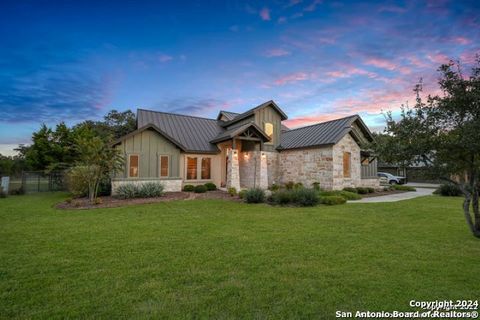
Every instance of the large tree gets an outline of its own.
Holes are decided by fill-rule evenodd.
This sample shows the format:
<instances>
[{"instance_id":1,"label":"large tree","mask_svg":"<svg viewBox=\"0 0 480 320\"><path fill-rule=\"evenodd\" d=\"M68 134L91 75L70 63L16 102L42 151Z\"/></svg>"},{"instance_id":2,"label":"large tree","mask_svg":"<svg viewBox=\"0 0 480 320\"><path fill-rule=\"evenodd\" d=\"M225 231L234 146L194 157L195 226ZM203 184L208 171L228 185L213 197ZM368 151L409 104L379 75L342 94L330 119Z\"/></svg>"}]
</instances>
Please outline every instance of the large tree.
<instances>
[{"instance_id":1,"label":"large tree","mask_svg":"<svg viewBox=\"0 0 480 320\"><path fill-rule=\"evenodd\" d=\"M464 74L460 62L451 61L439 68L441 74L439 85L442 91L441 95L430 96L425 100L421 98L422 84L415 86L416 98L416 104L413 108L403 107L400 118L397 122L390 112L386 114L387 122L386 133L390 136L377 143L376 150L384 160L408 165L420 161L438 178L458 186L464 195L463 210L467 224L473 235L480 238L480 222L479 203L480 181L480 57L478 57L468 76Z\"/></svg>"}]
</instances>

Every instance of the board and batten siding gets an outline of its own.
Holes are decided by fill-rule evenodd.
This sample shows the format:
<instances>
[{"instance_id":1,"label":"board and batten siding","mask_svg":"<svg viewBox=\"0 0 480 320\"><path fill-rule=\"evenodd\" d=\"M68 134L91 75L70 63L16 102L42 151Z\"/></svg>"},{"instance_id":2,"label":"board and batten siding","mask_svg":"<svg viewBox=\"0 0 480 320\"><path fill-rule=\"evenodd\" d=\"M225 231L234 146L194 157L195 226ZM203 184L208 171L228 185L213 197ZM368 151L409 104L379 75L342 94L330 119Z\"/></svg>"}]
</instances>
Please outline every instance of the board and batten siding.
<instances>
[{"instance_id":1,"label":"board and batten siding","mask_svg":"<svg viewBox=\"0 0 480 320\"><path fill-rule=\"evenodd\" d=\"M258 126L264 130L264 123L273 123L273 134L272 141L264 144L264 151L275 151L275 148L279 145L280 141L281 127L281 116L276 110L271 107L266 107L259 110L255 111L255 122Z\"/></svg>"},{"instance_id":2,"label":"board and batten siding","mask_svg":"<svg viewBox=\"0 0 480 320\"><path fill-rule=\"evenodd\" d=\"M361 165L361 177L362 179L369 178L377 178L377 159L375 159L372 161L367 165Z\"/></svg>"},{"instance_id":3,"label":"board and batten siding","mask_svg":"<svg viewBox=\"0 0 480 320\"><path fill-rule=\"evenodd\" d=\"M160 169L159 156L164 155L169 156L169 178L176 178L180 177L179 162L180 164L180 151L176 146L156 132L152 130L146 130L127 138L121 143L117 147L125 158L124 171L116 175L116 178L128 178L128 156L132 154L139 154L139 179L144 178L160 178Z\"/></svg>"}]
</instances>

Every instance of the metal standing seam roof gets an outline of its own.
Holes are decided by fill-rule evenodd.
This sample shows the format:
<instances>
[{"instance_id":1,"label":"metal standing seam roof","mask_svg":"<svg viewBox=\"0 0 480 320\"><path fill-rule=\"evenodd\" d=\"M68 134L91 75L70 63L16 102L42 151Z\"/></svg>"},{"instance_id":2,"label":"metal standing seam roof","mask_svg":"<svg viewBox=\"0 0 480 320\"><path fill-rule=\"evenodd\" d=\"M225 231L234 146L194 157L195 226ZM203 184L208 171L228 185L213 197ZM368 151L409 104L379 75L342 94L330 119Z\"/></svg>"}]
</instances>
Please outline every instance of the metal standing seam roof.
<instances>
[{"instance_id":1,"label":"metal standing seam roof","mask_svg":"<svg viewBox=\"0 0 480 320\"><path fill-rule=\"evenodd\" d=\"M347 117L325 122L286 131L282 132L281 137L281 143L277 149L281 150L311 147L318 146L335 144L346 134L352 130L352 124L357 120L361 121L359 115L354 115ZM363 121L360 125L364 126Z\"/></svg>"},{"instance_id":2,"label":"metal standing seam roof","mask_svg":"<svg viewBox=\"0 0 480 320\"><path fill-rule=\"evenodd\" d=\"M263 138L264 141L269 141L270 139L264 131L257 125L253 122L249 122L249 123L244 124L230 129L225 131L210 141L212 143L217 143L226 140L230 139L243 132L247 129L251 127L258 131Z\"/></svg>"},{"instance_id":3,"label":"metal standing seam roof","mask_svg":"<svg viewBox=\"0 0 480 320\"><path fill-rule=\"evenodd\" d=\"M210 143L210 141L226 130L219 126L217 120L162 112L139 109L137 111L137 127L140 128L150 124L154 125L164 132L178 141L184 147L186 152L199 152L216 153L220 151L215 145Z\"/></svg>"},{"instance_id":4,"label":"metal standing seam roof","mask_svg":"<svg viewBox=\"0 0 480 320\"><path fill-rule=\"evenodd\" d=\"M231 112L229 111L221 110L217 118L218 120L221 116L221 115L225 116L227 119L227 121L230 121L237 117L240 113Z\"/></svg>"}]
</instances>

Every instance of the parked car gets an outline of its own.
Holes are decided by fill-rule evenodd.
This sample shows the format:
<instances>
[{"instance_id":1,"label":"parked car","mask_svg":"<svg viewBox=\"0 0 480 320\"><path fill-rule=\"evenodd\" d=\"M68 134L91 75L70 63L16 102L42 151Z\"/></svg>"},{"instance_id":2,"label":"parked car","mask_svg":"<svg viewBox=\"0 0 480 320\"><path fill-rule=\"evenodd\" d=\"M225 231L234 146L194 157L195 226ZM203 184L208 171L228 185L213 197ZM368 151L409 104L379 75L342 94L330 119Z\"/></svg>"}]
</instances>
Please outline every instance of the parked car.
<instances>
[{"instance_id":1,"label":"parked car","mask_svg":"<svg viewBox=\"0 0 480 320\"><path fill-rule=\"evenodd\" d=\"M383 172L379 172L378 171L377 176L381 178L386 178L388 182L388 184L394 185L395 184L405 184L406 182L406 178L401 176L395 176L389 173Z\"/></svg>"}]
</instances>

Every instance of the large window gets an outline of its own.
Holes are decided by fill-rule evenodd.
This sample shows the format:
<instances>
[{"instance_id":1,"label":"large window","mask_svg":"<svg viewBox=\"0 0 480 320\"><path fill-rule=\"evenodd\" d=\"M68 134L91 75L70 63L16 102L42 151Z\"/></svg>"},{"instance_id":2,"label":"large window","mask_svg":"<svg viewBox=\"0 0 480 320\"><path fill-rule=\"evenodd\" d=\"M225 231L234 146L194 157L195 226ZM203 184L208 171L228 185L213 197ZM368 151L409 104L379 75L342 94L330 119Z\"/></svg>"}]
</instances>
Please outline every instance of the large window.
<instances>
[{"instance_id":1,"label":"large window","mask_svg":"<svg viewBox=\"0 0 480 320\"><path fill-rule=\"evenodd\" d=\"M349 152L344 152L343 155L343 174L345 178L350 178L351 176L351 153Z\"/></svg>"},{"instance_id":2,"label":"large window","mask_svg":"<svg viewBox=\"0 0 480 320\"><path fill-rule=\"evenodd\" d=\"M187 157L187 180L196 180L197 178L197 158L195 157Z\"/></svg>"},{"instance_id":3,"label":"large window","mask_svg":"<svg viewBox=\"0 0 480 320\"><path fill-rule=\"evenodd\" d=\"M201 165L201 179L210 179L211 177L211 158L202 158Z\"/></svg>"},{"instance_id":4,"label":"large window","mask_svg":"<svg viewBox=\"0 0 480 320\"><path fill-rule=\"evenodd\" d=\"M129 158L129 177L138 177L139 173L139 156L137 155L130 155Z\"/></svg>"},{"instance_id":5,"label":"large window","mask_svg":"<svg viewBox=\"0 0 480 320\"><path fill-rule=\"evenodd\" d=\"M160 177L168 177L169 175L169 157L164 155L163 155L161 156L160 157Z\"/></svg>"},{"instance_id":6,"label":"large window","mask_svg":"<svg viewBox=\"0 0 480 320\"><path fill-rule=\"evenodd\" d=\"M265 124L264 122L264 130L267 135L271 139L273 138L273 134L274 128L272 123L270 123L266 122Z\"/></svg>"}]
</instances>

